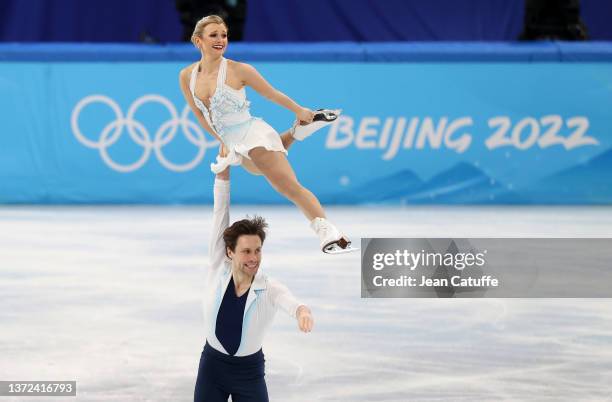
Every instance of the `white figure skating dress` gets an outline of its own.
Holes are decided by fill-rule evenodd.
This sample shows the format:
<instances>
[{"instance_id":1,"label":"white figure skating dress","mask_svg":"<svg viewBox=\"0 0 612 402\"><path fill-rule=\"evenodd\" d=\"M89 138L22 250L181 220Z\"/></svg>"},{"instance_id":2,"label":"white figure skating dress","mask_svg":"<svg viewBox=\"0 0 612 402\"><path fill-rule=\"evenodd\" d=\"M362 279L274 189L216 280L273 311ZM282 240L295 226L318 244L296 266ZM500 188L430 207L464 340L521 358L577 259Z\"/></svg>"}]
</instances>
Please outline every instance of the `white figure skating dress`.
<instances>
[{"instance_id":1,"label":"white figure skating dress","mask_svg":"<svg viewBox=\"0 0 612 402\"><path fill-rule=\"evenodd\" d=\"M268 150L287 153L281 141L279 134L268 124L260 118L251 116L249 109L250 103L246 98L246 92L244 87L239 90L234 89L226 84L227 64L227 59L222 58L217 77L217 83L215 91L210 100L210 108L206 107L204 103L195 95L196 80L199 66L197 64L192 70L190 82L190 89L195 104L202 112L207 122L221 138L229 153L226 157L217 156L217 162L210 165L213 173L219 173L231 165L240 165L245 157L250 159L248 154L251 149L258 147L263 147Z\"/></svg>"}]
</instances>

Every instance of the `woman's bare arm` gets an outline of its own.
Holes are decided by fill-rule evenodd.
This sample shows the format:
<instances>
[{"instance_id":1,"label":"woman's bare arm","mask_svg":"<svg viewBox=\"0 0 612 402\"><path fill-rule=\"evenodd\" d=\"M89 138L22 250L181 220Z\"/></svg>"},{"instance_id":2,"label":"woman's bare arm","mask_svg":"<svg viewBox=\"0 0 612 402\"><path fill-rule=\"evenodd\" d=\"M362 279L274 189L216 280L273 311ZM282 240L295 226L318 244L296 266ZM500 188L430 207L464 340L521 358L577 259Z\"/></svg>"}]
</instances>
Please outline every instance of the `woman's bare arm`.
<instances>
[{"instance_id":1,"label":"woman's bare arm","mask_svg":"<svg viewBox=\"0 0 612 402\"><path fill-rule=\"evenodd\" d=\"M313 119L314 113L310 110L299 105L292 99L280 91L276 89L264 79L258 71L251 65L244 63L236 63L236 69L241 81L252 88L262 96L295 113L299 120L310 123Z\"/></svg>"}]
</instances>

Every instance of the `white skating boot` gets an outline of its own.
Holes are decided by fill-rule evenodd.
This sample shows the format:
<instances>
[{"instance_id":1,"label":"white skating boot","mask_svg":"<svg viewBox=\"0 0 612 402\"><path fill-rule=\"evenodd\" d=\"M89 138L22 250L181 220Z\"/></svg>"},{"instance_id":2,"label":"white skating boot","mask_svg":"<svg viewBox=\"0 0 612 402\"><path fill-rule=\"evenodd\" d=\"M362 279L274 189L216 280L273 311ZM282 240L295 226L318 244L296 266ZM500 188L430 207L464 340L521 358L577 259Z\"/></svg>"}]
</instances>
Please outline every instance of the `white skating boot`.
<instances>
[{"instance_id":1,"label":"white skating boot","mask_svg":"<svg viewBox=\"0 0 612 402\"><path fill-rule=\"evenodd\" d=\"M314 112L314 117L312 123L301 125L299 121L296 120L290 130L293 137L297 140L301 141L308 137L318 130L334 122L341 113L341 109L319 109Z\"/></svg>"},{"instance_id":2,"label":"white skating boot","mask_svg":"<svg viewBox=\"0 0 612 402\"><path fill-rule=\"evenodd\" d=\"M311 221L311 227L319 237L322 251L329 254L335 254L346 253L359 250L351 246L351 241L341 234L333 224L324 218L317 217Z\"/></svg>"}]
</instances>

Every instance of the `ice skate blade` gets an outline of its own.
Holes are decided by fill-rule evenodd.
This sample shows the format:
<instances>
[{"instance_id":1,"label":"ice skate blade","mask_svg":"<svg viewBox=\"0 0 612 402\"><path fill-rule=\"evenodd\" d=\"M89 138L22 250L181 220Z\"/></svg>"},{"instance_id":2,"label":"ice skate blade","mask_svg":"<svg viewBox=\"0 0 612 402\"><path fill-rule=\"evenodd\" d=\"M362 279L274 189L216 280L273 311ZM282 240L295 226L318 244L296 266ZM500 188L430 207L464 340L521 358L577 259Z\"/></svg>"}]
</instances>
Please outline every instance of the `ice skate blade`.
<instances>
[{"instance_id":1,"label":"ice skate blade","mask_svg":"<svg viewBox=\"0 0 612 402\"><path fill-rule=\"evenodd\" d=\"M359 248L353 247L351 242L345 237L341 237L340 239L334 242L328 244L322 248L322 252L330 254L340 254L347 253L359 250Z\"/></svg>"},{"instance_id":2,"label":"ice skate blade","mask_svg":"<svg viewBox=\"0 0 612 402\"><path fill-rule=\"evenodd\" d=\"M313 122L332 122L336 120L341 113L343 109L318 109L315 113L314 115Z\"/></svg>"},{"instance_id":3,"label":"ice skate blade","mask_svg":"<svg viewBox=\"0 0 612 402\"><path fill-rule=\"evenodd\" d=\"M345 248L342 248L337 245L333 245L329 246L323 250L324 253L329 254L342 254L354 252L359 251L360 249L356 247L354 247L350 245Z\"/></svg>"},{"instance_id":4,"label":"ice skate blade","mask_svg":"<svg viewBox=\"0 0 612 402\"><path fill-rule=\"evenodd\" d=\"M300 141L303 140L311 135L315 132L333 123L337 119L341 112L341 109L329 110L331 109L326 109L315 112L315 116L313 122L305 125L297 124L294 129L293 136L296 139Z\"/></svg>"}]
</instances>

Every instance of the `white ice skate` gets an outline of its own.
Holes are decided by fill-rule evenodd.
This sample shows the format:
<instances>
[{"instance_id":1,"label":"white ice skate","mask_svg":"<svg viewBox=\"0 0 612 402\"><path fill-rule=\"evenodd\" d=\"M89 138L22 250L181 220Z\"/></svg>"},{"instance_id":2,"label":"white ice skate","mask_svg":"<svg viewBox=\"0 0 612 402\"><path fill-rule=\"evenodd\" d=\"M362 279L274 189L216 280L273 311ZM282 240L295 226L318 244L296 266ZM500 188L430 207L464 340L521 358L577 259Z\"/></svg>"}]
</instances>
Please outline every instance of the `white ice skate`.
<instances>
[{"instance_id":1,"label":"white ice skate","mask_svg":"<svg viewBox=\"0 0 612 402\"><path fill-rule=\"evenodd\" d=\"M292 135L295 139L301 141L308 137L318 130L334 122L341 113L342 109L318 109L314 114L313 122L302 125L300 121L295 121L291 129Z\"/></svg>"},{"instance_id":2,"label":"white ice skate","mask_svg":"<svg viewBox=\"0 0 612 402\"><path fill-rule=\"evenodd\" d=\"M351 241L341 234L333 224L324 218L317 217L311 221L311 227L319 237L322 251L329 254L338 254L347 253L359 250L359 249L351 246Z\"/></svg>"}]
</instances>

